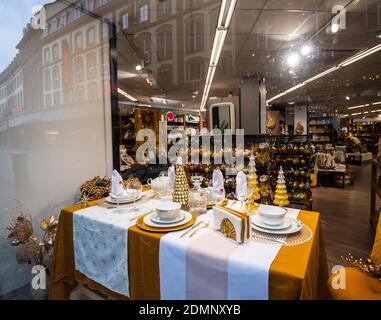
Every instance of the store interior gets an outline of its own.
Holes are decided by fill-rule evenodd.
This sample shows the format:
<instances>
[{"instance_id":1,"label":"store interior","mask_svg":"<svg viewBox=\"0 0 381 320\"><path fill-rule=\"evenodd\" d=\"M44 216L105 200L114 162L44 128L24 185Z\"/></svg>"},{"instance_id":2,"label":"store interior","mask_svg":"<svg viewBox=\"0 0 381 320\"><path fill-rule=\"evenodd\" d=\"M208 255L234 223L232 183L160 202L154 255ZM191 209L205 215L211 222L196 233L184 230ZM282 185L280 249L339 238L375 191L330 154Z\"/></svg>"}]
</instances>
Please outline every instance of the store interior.
<instances>
[{"instance_id":1,"label":"store interior","mask_svg":"<svg viewBox=\"0 0 381 320\"><path fill-rule=\"evenodd\" d=\"M100 62L97 77L102 77L104 92L98 102L104 106L98 110L100 134L92 136L88 141L101 141L102 157L94 171L89 165L76 179L70 179L70 184L78 187L71 191L65 190L67 197L53 206L57 218L72 211L63 208L73 204L86 206L109 196L114 181L113 170L119 172L124 181L140 180L142 186L153 189L154 180L169 176L172 165L180 164L186 175L187 189L198 194L213 187L215 171L222 172L224 193L227 201L242 202L237 195L237 172L242 171L257 191L246 197L245 212L252 215L251 205L269 205L299 210L304 214L319 213L318 226L314 232L324 249L329 276L339 266L358 268L357 262L345 260L348 255L364 259L374 255L375 241L381 242L381 232L379 220L381 197L381 3L377 0L258 0L229 0L177 1L127 1L126 9L117 1L112 1L115 23L105 22L106 9L84 10L87 21L95 21L104 27L107 41L103 38L101 47L109 52L108 63ZM140 270L137 277L130 275L130 291L133 298L156 298L155 278L144 279L147 270ZM93 299L115 298L106 286L93 290L88 278L76 275L76 281L85 283L87 290L75 294L80 298ZM6 299L30 298L29 284L0 296ZM153 148L145 153L143 162L137 155L150 136L141 129L154 133ZM364 292L338 295L330 289L330 298L362 299ZM242 166L218 161L229 154L243 159ZM287 195L285 204L278 202L279 181L283 181ZM57 281L47 296L51 299L63 298ZM51 280L58 279L58 269L59 253L55 252ZM216 144L217 137L230 135L233 146ZM380 258L377 272L360 273L372 280L381 276ZM152 295L146 293L151 287L137 288L136 282L152 281ZM64 230L60 219L60 244L54 250L63 250ZM308 299L317 299L319 294L305 294L304 289L297 294ZM167 161L168 150L177 146L176 157ZM373 298L381 299L381 285L375 291ZM84 151L89 147L82 140L77 149ZM268 296L275 299L283 296L272 291ZM210 145L203 144L206 136L211 139ZM131 261L130 270L139 268ZM164 146L158 139L164 134ZM165 162L160 162L160 155L165 155ZM202 162L205 155L211 162ZM227 172L235 168L235 175ZM76 200L69 203L74 193Z\"/></svg>"}]
</instances>

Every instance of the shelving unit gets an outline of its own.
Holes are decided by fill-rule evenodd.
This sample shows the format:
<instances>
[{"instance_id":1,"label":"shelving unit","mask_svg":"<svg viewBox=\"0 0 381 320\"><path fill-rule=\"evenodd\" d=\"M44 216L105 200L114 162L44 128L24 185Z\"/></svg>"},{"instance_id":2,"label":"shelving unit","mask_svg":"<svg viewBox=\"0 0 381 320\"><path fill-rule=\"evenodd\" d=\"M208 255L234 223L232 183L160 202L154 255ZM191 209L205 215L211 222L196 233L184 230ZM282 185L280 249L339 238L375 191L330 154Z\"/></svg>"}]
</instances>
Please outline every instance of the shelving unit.
<instances>
[{"instance_id":1,"label":"shelving unit","mask_svg":"<svg viewBox=\"0 0 381 320\"><path fill-rule=\"evenodd\" d=\"M176 114L174 120L172 121L167 121L167 129L168 133L173 130L176 130L178 134L174 134L173 138L169 135L168 137L174 141L175 141L178 136L182 136L181 135L185 130L185 134L190 135L191 135L193 130L191 129L195 129L199 130L201 126L201 119L200 115L196 115L188 113L184 113L186 114Z\"/></svg>"},{"instance_id":2,"label":"shelving unit","mask_svg":"<svg viewBox=\"0 0 381 320\"><path fill-rule=\"evenodd\" d=\"M303 206L308 210L312 210L312 194L310 186L311 183L310 176L313 165L312 160L313 155L312 150L303 143L299 144L294 143L293 145L289 144L278 144L278 146L274 146L271 151L271 168L272 186L276 186L276 175L281 164L285 173L285 174L290 203L299 206Z\"/></svg>"},{"instance_id":3,"label":"shelving unit","mask_svg":"<svg viewBox=\"0 0 381 320\"><path fill-rule=\"evenodd\" d=\"M318 149L326 149L326 145L335 144L337 139L337 135L336 131L333 126L332 119L336 116L325 107L309 107L308 118L308 138L309 142L315 144Z\"/></svg>"}]
</instances>

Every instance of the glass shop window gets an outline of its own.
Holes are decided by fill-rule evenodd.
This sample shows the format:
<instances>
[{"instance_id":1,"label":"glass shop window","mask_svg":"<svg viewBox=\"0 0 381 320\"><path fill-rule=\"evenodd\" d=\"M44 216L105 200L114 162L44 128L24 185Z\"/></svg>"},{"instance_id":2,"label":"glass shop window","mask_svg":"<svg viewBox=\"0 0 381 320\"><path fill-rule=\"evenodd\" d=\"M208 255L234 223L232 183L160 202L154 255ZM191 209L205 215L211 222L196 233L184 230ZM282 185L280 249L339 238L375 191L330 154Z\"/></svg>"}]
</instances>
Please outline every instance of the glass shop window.
<instances>
[{"instance_id":1,"label":"glass shop window","mask_svg":"<svg viewBox=\"0 0 381 320\"><path fill-rule=\"evenodd\" d=\"M172 46L172 26L165 26L161 28L160 28L157 34L158 57L158 60L161 61L172 58L173 49Z\"/></svg>"},{"instance_id":2,"label":"glass shop window","mask_svg":"<svg viewBox=\"0 0 381 320\"><path fill-rule=\"evenodd\" d=\"M45 48L44 51L44 64L46 65L50 63L51 62L50 55L50 48Z\"/></svg>"},{"instance_id":3,"label":"glass shop window","mask_svg":"<svg viewBox=\"0 0 381 320\"><path fill-rule=\"evenodd\" d=\"M49 93L45 95L45 108L51 108L52 104L52 101L51 94Z\"/></svg>"},{"instance_id":4,"label":"glass shop window","mask_svg":"<svg viewBox=\"0 0 381 320\"><path fill-rule=\"evenodd\" d=\"M97 98L97 84L95 83L90 83L88 87L88 93L89 99L96 100Z\"/></svg>"},{"instance_id":5,"label":"glass shop window","mask_svg":"<svg viewBox=\"0 0 381 320\"><path fill-rule=\"evenodd\" d=\"M194 17L189 21L186 24L186 46L187 52L203 51L203 46L204 38L203 40L204 32L204 20L202 15L199 16L195 17Z\"/></svg>"},{"instance_id":6,"label":"glass shop window","mask_svg":"<svg viewBox=\"0 0 381 320\"><path fill-rule=\"evenodd\" d=\"M149 10L148 4L144 4L140 7L139 12L139 22L141 23L145 22L149 20Z\"/></svg>"},{"instance_id":7,"label":"glass shop window","mask_svg":"<svg viewBox=\"0 0 381 320\"><path fill-rule=\"evenodd\" d=\"M57 66L53 67L53 89L56 89L60 87L60 75L59 68L60 67Z\"/></svg>"},{"instance_id":8,"label":"glass shop window","mask_svg":"<svg viewBox=\"0 0 381 320\"><path fill-rule=\"evenodd\" d=\"M50 69L46 69L44 72L44 90L47 91L51 90L51 76Z\"/></svg>"},{"instance_id":9,"label":"glass shop window","mask_svg":"<svg viewBox=\"0 0 381 320\"><path fill-rule=\"evenodd\" d=\"M85 98L84 87L82 86L78 86L76 89L76 101L80 103L81 102L83 102Z\"/></svg>"},{"instance_id":10,"label":"glass shop window","mask_svg":"<svg viewBox=\"0 0 381 320\"><path fill-rule=\"evenodd\" d=\"M95 7L95 1L93 0L88 0L87 3L87 10L89 11L93 11Z\"/></svg>"},{"instance_id":11,"label":"glass shop window","mask_svg":"<svg viewBox=\"0 0 381 320\"><path fill-rule=\"evenodd\" d=\"M60 92L56 91L55 93L54 91L53 98L53 105L55 106L59 106L61 103L61 99Z\"/></svg>"},{"instance_id":12,"label":"glass shop window","mask_svg":"<svg viewBox=\"0 0 381 320\"><path fill-rule=\"evenodd\" d=\"M128 29L129 25L129 15L128 13L125 13L122 15L122 19L121 20L123 29Z\"/></svg>"},{"instance_id":13,"label":"glass shop window","mask_svg":"<svg viewBox=\"0 0 381 320\"><path fill-rule=\"evenodd\" d=\"M80 82L84 80L84 69L83 58L81 57L77 57L74 62L75 68L75 78L76 82Z\"/></svg>"},{"instance_id":14,"label":"glass shop window","mask_svg":"<svg viewBox=\"0 0 381 320\"><path fill-rule=\"evenodd\" d=\"M87 77L88 79L92 79L96 77L96 53L94 52L92 52L87 55Z\"/></svg>"},{"instance_id":15,"label":"glass shop window","mask_svg":"<svg viewBox=\"0 0 381 320\"><path fill-rule=\"evenodd\" d=\"M95 30L93 27L87 30L87 44L90 45L94 43L95 41Z\"/></svg>"},{"instance_id":16,"label":"glass shop window","mask_svg":"<svg viewBox=\"0 0 381 320\"><path fill-rule=\"evenodd\" d=\"M54 44L52 48L53 61L55 61L59 59L59 49L58 44Z\"/></svg>"},{"instance_id":17,"label":"glass shop window","mask_svg":"<svg viewBox=\"0 0 381 320\"><path fill-rule=\"evenodd\" d=\"M159 0L158 3L158 14L159 16L163 16L170 13L171 9L171 1L169 0Z\"/></svg>"},{"instance_id":18,"label":"glass shop window","mask_svg":"<svg viewBox=\"0 0 381 320\"><path fill-rule=\"evenodd\" d=\"M187 82L191 82L204 80L203 79L203 62L202 60L198 60L192 59L187 64L187 69L186 67L187 73Z\"/></svg>"},{"instance_id":19,"label":"glass shop window","mask_svg":"<svg viewBox=\"0 0 381 320\"><path fill-rule=\"evenodd\" d=\"M83 41L82 32L78 32L75 36L75 48L78 50L82 49L83 43Z\"/></svg>"},{"instance_id":20,"label":"glass shop window","mask_svg":"<svg viewBox=\"0 0 381 320\"><path fill-rule=\"evenodd\" d=\"M144 56L145 60L146 63L150 63L151 59L151 35L148 33L146 33L139 36L138 41L139 47L142 52Z\"/></svg>"},{"instance_id":21,"label":"glass shop window","mask_svg":"<svg viewBox=\"0 0 381 320\"><path fill-rule=\"evenodd\" d=\"M171 88L171 87L173 84L173 69L171 65L165 65L161 67L160 67L158 71L158 81L159 87L164 89Z\"/></svg>"}]
</instances>

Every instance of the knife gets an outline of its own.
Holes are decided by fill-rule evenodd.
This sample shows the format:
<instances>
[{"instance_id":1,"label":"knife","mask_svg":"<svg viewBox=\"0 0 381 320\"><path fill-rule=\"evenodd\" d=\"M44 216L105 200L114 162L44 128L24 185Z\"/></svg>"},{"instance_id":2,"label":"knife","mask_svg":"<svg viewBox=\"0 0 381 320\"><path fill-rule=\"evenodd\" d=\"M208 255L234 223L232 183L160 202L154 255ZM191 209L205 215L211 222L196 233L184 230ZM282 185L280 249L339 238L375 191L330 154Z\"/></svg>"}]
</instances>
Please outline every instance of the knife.
<instances>
[{"instance_id":1,"label":"knife","mask_svg":"<svg viewBox=\"0 0 381 320\"><path fill-rule=\"evenodd\" d=\"M183 237L190 233L190 232L203 223L203 221L200 221L194 225L184 233L179 237Z\"/></svg>"}]
</instances>

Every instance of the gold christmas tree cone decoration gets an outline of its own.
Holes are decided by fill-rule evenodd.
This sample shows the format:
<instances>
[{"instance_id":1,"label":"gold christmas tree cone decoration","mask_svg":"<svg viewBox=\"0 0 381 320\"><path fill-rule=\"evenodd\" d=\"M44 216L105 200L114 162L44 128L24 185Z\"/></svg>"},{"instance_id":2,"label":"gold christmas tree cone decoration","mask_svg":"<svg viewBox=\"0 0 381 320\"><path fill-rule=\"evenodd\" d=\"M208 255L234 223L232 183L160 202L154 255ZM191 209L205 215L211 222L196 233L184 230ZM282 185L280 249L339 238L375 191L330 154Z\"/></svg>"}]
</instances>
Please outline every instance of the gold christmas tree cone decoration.
<instances>
[{"instance_id":1,"label":"gold christmas tree cone decoration","mask_svg":"<svg viewBox=\"0 0 381 320\"><path fill-rule=\"evenodd\" d=\"M251 211L256 211L259 206L259 204L255 202L255 201L260 199L261 197L259 191L258 181L258 177L256 173L256 166L254 156L252 153L250 157L249 168L249 172L247 177L248 181L248 200L249 200L246 205L246 208Z\"/></svg>"},{"instance_id":2,"label":"gold christmas tree cone decoration","mask_svg":"<svg viewBox=\"0 0 381 320\"><path fill-rule=\"evenodd\" d=\"M286 185L285 178L282 166L280 166L276 188L273 202L280 207L282 207L288 205L289 203Z\"/></svg>"},{"instance_id":3,"label":"gold christmas tree cone decoration","mask_svg":"<svg viewBox=\"0 0 381 320\"><path fill-rule=\"evenodd\" d=\"M187 206L188 204L189 188L188 181L184 167L181 157L179 157L175 166L175 180L173 196L173 201L182 204L183 206Z\"/></svg>"}]
</instances>

